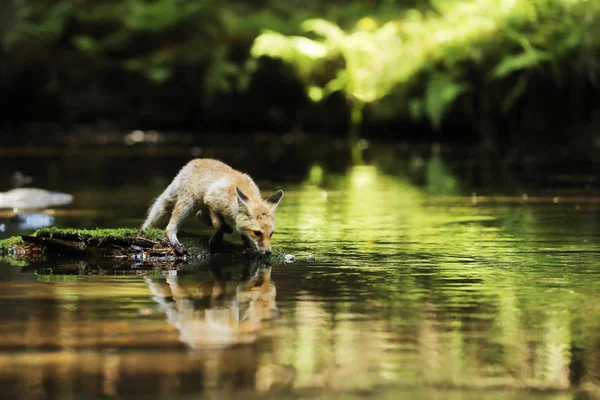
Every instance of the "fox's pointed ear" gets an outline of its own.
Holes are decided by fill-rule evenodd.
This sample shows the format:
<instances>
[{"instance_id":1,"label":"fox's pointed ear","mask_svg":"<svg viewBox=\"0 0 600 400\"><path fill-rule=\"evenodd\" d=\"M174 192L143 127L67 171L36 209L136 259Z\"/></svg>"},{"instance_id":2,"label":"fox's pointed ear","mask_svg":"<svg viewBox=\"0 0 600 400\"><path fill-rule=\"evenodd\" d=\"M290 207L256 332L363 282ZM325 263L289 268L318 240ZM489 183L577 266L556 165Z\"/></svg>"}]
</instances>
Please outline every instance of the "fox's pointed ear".
<instances>
[{"instance_id":1,"label":"fox's pointed ear","mask_svg":"<svg viewBox=\"0 0 600 400\"><path fill-rule=\"evenodd\" d=\"M275 209L279 203L283 195L283 191L282 190L278 190L266 200L267 203L272 206L273 209Z\"/></svg>"},{"instance_id":2,"label":"fox's pointed ear","mask_svg":"<svg viewBox=\"0 0 600 400\"><path fill-rule=\"evenodd\" d=\"M239 209L247 214L250 214L250 210L249 199L236 185L236 191L239 208Z\"/></svg>"}]
</instances>

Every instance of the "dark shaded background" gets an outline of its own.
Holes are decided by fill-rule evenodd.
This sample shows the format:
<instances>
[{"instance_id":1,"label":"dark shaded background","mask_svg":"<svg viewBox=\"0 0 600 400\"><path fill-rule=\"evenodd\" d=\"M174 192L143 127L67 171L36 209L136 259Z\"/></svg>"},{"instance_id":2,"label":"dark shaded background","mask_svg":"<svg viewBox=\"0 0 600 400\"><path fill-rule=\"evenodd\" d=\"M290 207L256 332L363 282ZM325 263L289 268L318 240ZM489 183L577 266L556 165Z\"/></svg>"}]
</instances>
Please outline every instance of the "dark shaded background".
<instances>
[{"instance_id":1,"label":"dark shaded background","mask_svg":"<svg viewBox=\"0 0 600 400\"><path fill-rule=\"evenodd\" d=\"M253 40L266 28L286 34L302 34L300 22L312 16L327 19L350 31L366 15L379 22L405 19L408 12L419 10L425 19L443 14L438 5L452 1L301 1L264 0L260 1L146 0L7 0L0 5L0 33L2 37L0 72L0 103L4 136L9 140L20 132L70 132L85 126L95 129L155 129L206 133L303 132L344 136L349 132L349 106L343 93L335 93L318 103L310 102L293 68L277 59L261 58L252 74L245 70ZM386 98L366 107L360 131L363 137L412 142L441 141L459 146L478 145L514 157L515 148L528 152L546 153L546 149L564 145L578 158L594 158L600 143L598 132L600 120L597 82L600 69L600 6L598 0L581 0L568 7L560 0L535 2L535 13L530 20L507 21L493 38L466 44L481 57L463 59L453 65L437 54L411 81ZM441 71L454 74L471 87L447 112L440 129L435 129L429 120L411 118L407 110L406 93L417 99L424 94L432 75ZM522 66L501 79L489 80L490 71L502 60L521 54L524 41L549 55L550 61ZM528 84L506 111L504 104L522 77Z\"/></svg>"}]
</instances>

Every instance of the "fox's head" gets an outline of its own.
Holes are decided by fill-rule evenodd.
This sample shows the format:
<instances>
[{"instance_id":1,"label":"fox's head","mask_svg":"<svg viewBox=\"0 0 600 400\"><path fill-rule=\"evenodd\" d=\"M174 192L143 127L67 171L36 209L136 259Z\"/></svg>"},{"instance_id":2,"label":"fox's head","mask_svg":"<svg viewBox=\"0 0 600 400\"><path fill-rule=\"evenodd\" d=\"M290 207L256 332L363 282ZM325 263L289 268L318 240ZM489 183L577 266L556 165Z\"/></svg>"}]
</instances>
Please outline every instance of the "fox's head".
<instances>
[{"instance_id":1,"label":"fox's head","mask_svg":"<svg viewBox=\"0 0 600 400\"><path fill-rule=\"evenodd\" d=\"M236 191L239 208L236 224L236 230L242 237L247 246L263 254L267 255L271 255L271 238L274 232L275 226L275 210L279 203L283 195L282 189L277 191L267 199L258 202L250 200L240 189L236 187Z\"/></svg>"}]
</instances>

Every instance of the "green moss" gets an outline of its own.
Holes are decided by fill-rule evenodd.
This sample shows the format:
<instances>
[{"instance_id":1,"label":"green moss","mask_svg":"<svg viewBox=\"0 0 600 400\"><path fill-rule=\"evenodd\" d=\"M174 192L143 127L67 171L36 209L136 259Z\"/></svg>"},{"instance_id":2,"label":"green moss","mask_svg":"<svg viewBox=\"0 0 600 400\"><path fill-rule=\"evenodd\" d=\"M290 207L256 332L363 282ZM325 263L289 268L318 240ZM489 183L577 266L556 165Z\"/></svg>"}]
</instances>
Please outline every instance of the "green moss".
<instances>
[{"instance_id":1,"label":"green moss","mask_svg":"<svg viewBox=\"0 0 600 400\"><path fill-rule=\"evenodd\" d=\"M20 267L24 267L28 265L29 264L27 261L15 259L10 257L11 256L0 256L0 263L2 263L14 266ZM1 248L0 250L0 254L2 252Z\"/></svg>"},{"instance_id":2,"label":"green moss","mask_svg":"<svg viewBox=\"0 0 600 400\"><path fill-rule=\"evenodd\" d=\"M34 234L35 236L44 237L53 237L70 236L74 235L82 237L95 237L104 239L117 238L131 238L140 237L158 241L165 235L164 230L152 228L153 229L144 230L133 228L119 228L111 229L105 228L92 230L88 229L60 228L53 227L49 228L44 228L37 230Z\"/></svg>"},{"instance_id":3,"label":"green moss","mask_svg":"<svg viewBox=\"0 0 600 400\"><path fill-rule=\"evenodd\" d=\"M23 240L18 236L14 236L4 239L0 240L0 254L3 254L13 247L19 245L23 245Z\"/></svg>"}]
</instances>

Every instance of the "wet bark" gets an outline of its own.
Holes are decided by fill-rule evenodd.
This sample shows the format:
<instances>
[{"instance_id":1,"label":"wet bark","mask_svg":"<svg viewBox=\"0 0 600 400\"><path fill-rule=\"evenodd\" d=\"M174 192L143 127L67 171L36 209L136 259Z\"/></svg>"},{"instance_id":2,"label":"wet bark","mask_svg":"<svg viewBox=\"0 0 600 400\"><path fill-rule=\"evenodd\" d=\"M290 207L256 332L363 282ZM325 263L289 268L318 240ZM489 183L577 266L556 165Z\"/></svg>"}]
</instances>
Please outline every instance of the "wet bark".
<instances>
[{"instance_id":1,"label":"wet bark","mask_svg":"<svg viewBox=\"0 0 600 400\"><path fill-rule=\"evenodd\" d=\"M163 240L157 240L141 236L129 237L102 237L91 234L75 234L68 232L46 232L40 231L32 235L22 235L19 240L6 249L0 249L0 254L11 259L27 261L47 261L58 259L85 260L91 262L125 263L132 266L139 265L181 262L192 260L214 258L248 258L263 257L258 254L249 251L242 245L224 241L218 251L210 250L209 242L210 236L204 236L185 234L180 237L186 248L187 254L183 255L177 252Z\"/></svg>"}]
</instances>

